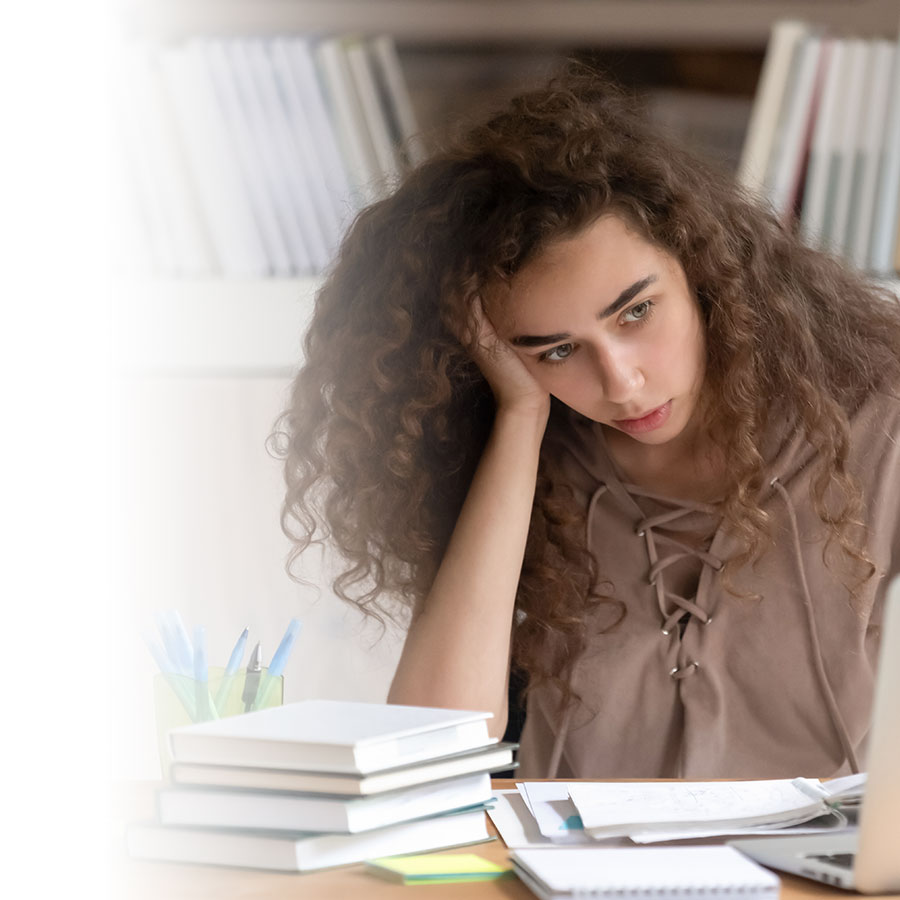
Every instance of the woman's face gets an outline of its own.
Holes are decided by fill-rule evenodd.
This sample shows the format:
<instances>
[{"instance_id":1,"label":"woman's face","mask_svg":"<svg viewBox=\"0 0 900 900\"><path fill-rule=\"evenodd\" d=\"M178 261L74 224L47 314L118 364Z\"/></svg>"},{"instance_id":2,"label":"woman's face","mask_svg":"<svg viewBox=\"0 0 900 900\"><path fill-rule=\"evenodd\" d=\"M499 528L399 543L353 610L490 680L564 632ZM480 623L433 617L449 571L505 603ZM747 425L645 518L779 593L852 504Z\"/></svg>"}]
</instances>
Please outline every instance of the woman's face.
<instances>
[{"instance_id":1,"label":"woman's face","mask_svg":"<svg viewBox=\"0 0 900 900\"><path fill-rule=\"evenodd\" d=\"M696 417L706 364L705 330L697 303L679 261L629 229L621 218L607 214L574 237L554 243L514 277L499 316L494 316L498 334L513 347L535 379L553 396L583 415L646 445L663 445L683 434Z\"/></svg>"}]
</instances>

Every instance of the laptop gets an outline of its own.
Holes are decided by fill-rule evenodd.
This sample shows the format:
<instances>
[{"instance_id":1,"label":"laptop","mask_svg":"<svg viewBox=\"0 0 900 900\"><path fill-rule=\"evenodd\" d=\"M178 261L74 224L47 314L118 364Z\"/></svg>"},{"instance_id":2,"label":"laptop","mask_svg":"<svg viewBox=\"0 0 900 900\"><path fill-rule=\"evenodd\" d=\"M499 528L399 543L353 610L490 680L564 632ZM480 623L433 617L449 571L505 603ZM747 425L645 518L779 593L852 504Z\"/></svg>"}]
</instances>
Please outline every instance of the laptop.
<instances>
[{"instance_id":1,"label":"laptop","mask_svg":"<svg viewBox=\"0 0 900 900\"><path fill-rule=\"evenodd\" d=\"M900 847L897 836L900 829L900 576L891 583L887 597L867 763L868 776L857 829L831 834L766 837L729 841L731 845L763 865L862 893L900 893Z\"/></svg>"}]
</instances>

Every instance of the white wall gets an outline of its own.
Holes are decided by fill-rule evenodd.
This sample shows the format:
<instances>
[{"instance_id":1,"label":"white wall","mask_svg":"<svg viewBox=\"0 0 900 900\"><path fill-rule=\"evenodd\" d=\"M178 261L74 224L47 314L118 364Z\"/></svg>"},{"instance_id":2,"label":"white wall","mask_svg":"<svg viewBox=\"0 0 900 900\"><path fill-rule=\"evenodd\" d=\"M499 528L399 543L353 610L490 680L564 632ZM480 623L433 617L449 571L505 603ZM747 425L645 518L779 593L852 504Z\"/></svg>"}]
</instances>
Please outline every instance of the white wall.
<instances>
[{"instance_id":1,"label":"white wall","mask_svg":"<svg viewBox=\"0 0 900 900\"><path fill-rule=\"evenodd\" d=\"M113 776L130 778L159 776L152 702L153 662L140 637L140 627L153 628L152 611L176 607L189 626L206 625L211 665L223 665L241 629L249 624L251 643L261 639L264 661L269 661L291 616L300 617L304 626L284 675L286 701L317 697L384 701L403 638L394 627L385 634L331 594L322 575L322 562L311 560L307 575L319 588L302 587L289 579L283 567L289 544L280 531L279 512L282 494L280 463L267 454L265 440L286 396L288 380L274 378L120 377L115 384L114 486L116 514L112 668L116 675L112 694L114 730Z\"/></svg>"}]
</instances>

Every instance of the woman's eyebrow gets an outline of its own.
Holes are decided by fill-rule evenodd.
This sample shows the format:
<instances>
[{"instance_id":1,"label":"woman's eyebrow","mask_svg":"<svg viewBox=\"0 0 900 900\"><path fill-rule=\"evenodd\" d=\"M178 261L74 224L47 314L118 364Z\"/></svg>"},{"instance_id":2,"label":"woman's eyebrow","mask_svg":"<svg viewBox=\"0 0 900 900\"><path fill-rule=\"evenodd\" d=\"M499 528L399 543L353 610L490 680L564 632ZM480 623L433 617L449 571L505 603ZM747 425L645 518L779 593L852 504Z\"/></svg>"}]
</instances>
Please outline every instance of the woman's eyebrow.
<instances>
[{"instance_id":1,"label":"woman's eyebrow","mask_svg":"<svg viewBox=\"0 0 900 900\"><path fill-rule=\"evenodd\" d=\"M612 316L644 290L648 286L658 280L658 275L650 274L632 284L623 290L613 302L597 314L597 319L601 320ZM538 347L565 341L573 336L569 333L557 333L546 335L518 335L511 338L509 342L516 346L525 347Z\"/></svg>"}]
</instances>

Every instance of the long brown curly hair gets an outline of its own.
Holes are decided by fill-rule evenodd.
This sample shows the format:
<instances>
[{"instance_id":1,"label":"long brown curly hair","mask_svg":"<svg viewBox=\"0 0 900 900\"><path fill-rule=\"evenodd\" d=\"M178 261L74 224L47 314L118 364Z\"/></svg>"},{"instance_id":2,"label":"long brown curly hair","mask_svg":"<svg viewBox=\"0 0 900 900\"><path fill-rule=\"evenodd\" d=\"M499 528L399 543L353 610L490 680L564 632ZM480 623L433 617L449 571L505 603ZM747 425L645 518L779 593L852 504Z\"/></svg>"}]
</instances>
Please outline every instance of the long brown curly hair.
<instances>
[{"instance_id":1,"label":"long brown curly hair","mask_svg":"<svg viewBox=\"0 0 900 900\"><path fill-rule=\"evenodd\" d=\"M573 66L542 89L522 95L491 119L468 130L409 174L394 194L362 211L347 234L333 269L320 291L305 342L305 360L273 436L285 460L286 493L281 524L294 544L288 568L311 543L328 540L346 561L334 584L336 594L375 615L390 614L395 599L414 610L427 596L493 422L494 404L490 389L457 335L465 332L477 296L509 278L551 242L573 235L605 213L621 215L638 233L679 260L702 310L708 351L705 393L713 415L710 425L730 464L730 486L722 517L746 547L744 561L763 551L769 526L757 501L765 467L761 447L774 408L816 448L820 467L811 492L816 511L845 550L864 561L866 551L857 526L861 492L846 470L850 414L869 393L900 380L900 312L894 300L834 259L806 248L772 213L737 188L734 181L660 135L637 111L628 95L582 67ZM512 663L534 683L551 678L568 697L567 676L584 643L585 618L605 600L595 561L585 547L584 516L549 458L542 457L518 596ZM558 408L551 414L547 433L557 427Z\"/></svg>"}]
</instances>

